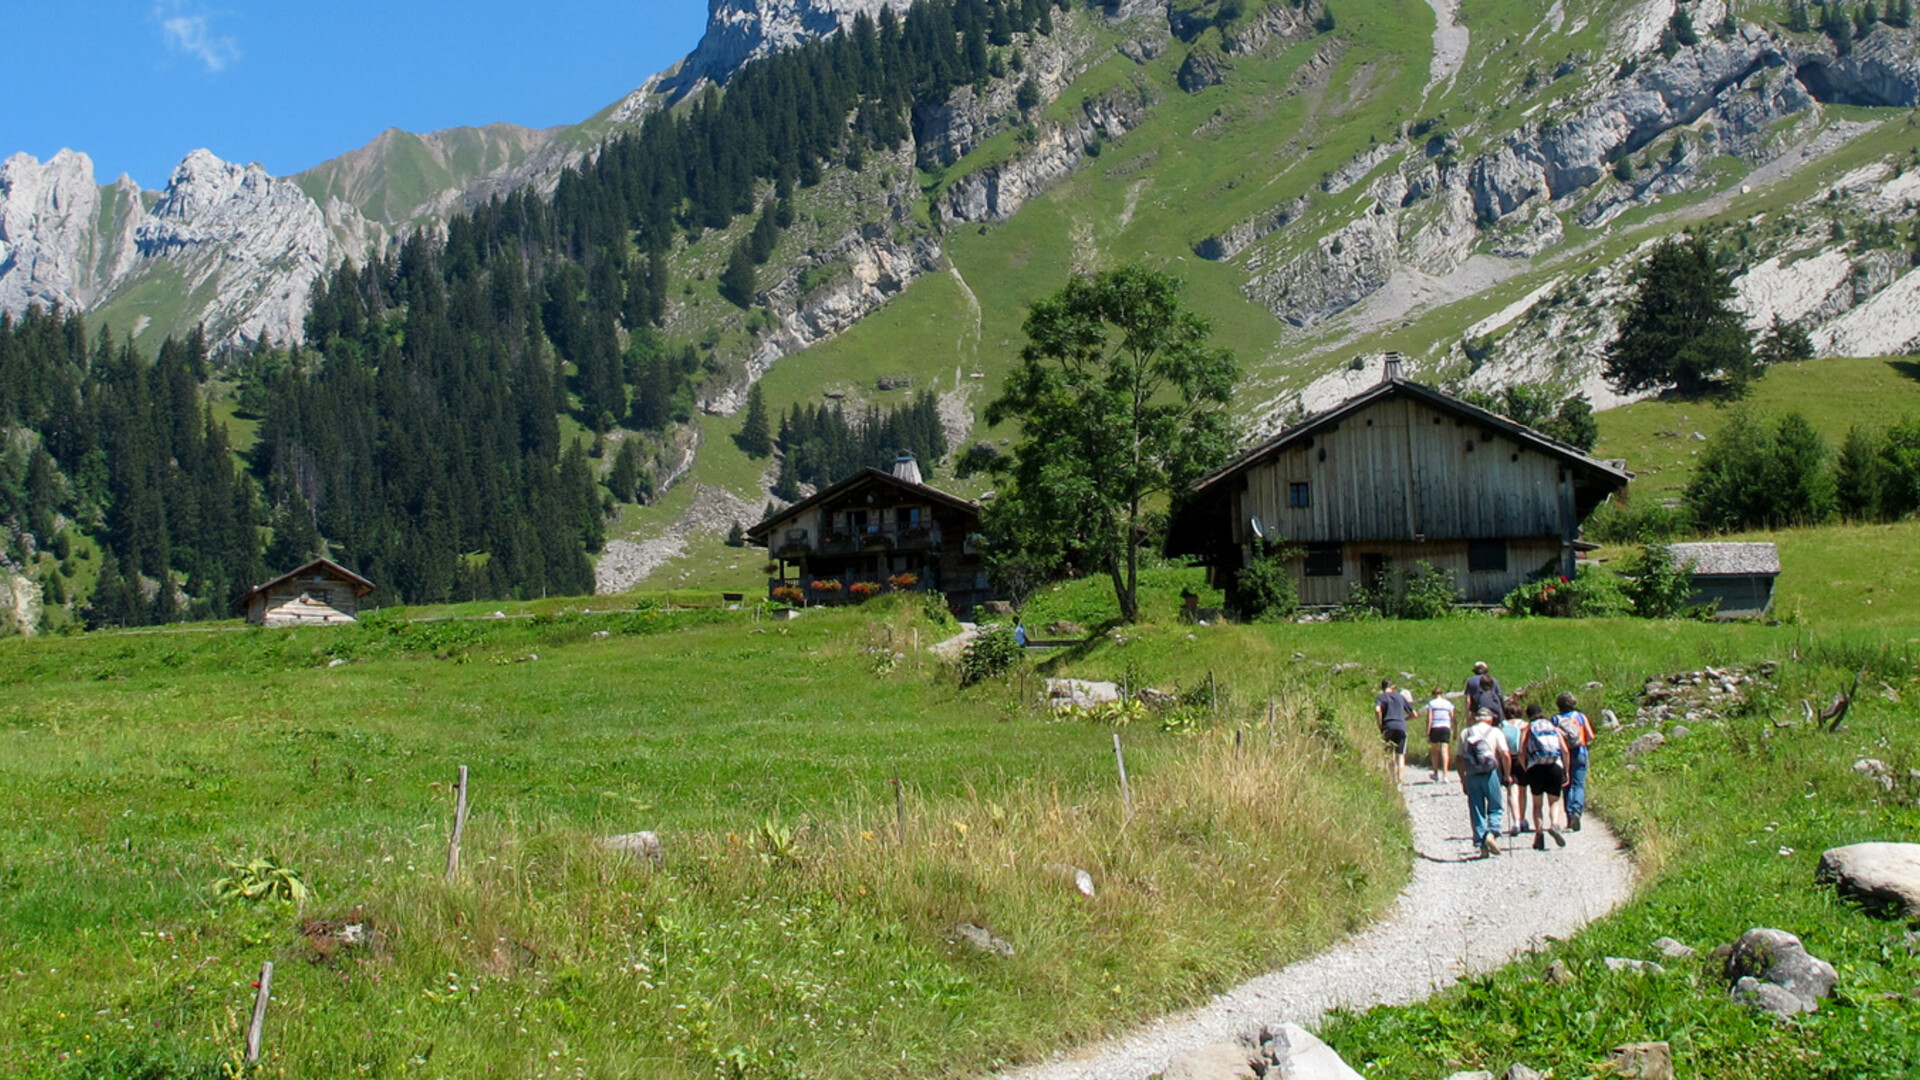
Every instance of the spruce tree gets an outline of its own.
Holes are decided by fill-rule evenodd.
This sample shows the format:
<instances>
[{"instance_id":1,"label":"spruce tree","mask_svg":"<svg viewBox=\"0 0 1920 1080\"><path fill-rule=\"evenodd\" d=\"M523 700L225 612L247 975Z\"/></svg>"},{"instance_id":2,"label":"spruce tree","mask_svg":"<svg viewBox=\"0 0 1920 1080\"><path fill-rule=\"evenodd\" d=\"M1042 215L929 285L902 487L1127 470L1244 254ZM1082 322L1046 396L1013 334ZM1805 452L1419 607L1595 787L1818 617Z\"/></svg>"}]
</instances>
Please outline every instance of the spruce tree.
<instances>
[{"instance_id":1,"label":"spruce tree","mask_svg":"<svg viewBox=\"0 0 1920 1080\"><path fill-rule=\"evenodd\" d=\"M749 390L745 417L738 439L739 447L751 458L764 458L772 455L772 443L762 385L756 381Z\"/></svg>"},{"instance_id":2,"label":"spruce tree","mask_svg":"<svg viewBox=\"0 0 1920 1080\"><path fill-rule=\"evenodd\" d=\"M1741 315L1728 305L1735 293L1728 275L1719 270L1704 239L1693 237L1660 243L1639 271L1637 291L1606 354L1606 377L1622 394L1671 388L1686 396L1712 392L1740 393L1757 373L1750 337Z\"/></svg>"},{"instance_id":3,"label":"spruce tree","mask_svg":"<svg viewBox=\"0 0 1920 1080\"><path fill-rule=\"evenodd\" d=\"M721 296L743 309L750 308L758 295L757 276L748 238L735 246L729 258L728 263L719 280L719 291Z\"/></svg>"},{"instance_id":4,"label":"spruce tree","mask_svg":"<svg viewBox=\"0 0 1920 1080\"><path fill-rule=\"evenodd\" d=\"M633 502L639 475L639 456L637 439L630 437L622 440L608 475L607 485L614 498L621 502Z\"/></svg>"},{"instance_id":5,"label":"spruce tree","mask_svg":"<svg viewBox=\"0 0 1920 1080\"><path fill-rule=\"evenodd\" d=\"M1850 521L1870 521L1879 518L1881 499L1881 441L1877 434L1855 425L1850 429L1838 455L1835 471L1836 499L1839 512Z\"/></svg>"}]
</instances>

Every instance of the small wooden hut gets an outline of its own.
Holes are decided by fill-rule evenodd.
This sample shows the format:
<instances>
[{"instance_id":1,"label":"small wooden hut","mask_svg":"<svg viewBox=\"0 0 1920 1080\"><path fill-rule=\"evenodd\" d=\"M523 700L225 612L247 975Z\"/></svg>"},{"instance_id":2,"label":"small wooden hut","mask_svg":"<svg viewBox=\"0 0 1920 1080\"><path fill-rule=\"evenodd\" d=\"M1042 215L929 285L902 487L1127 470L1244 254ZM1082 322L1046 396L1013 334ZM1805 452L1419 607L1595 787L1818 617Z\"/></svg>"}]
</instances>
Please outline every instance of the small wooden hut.
<instances>
[{"instance_id":1,"label":"small wooden hut","mask_svg":"<svg viewBox=\"0 0 1920 1080\"><path fill-rule=\"evenodd\" d=\"M1717 617L1728 619L1758 617L1770 610L1775 582L1781 570L1777 546L1769 542L1677 542L1669 547L1675 564L1689 568L1693 587L1691 602L1698 605L1715 604Z\"/></svg>"},{"instance_id":2,"label":"small wooden hut","mask_svg":"<svg viewBox=\"0 0 1920 1080\"><path fill-rule=\"evenodd\" d=\"M375 590L372 582L326 558L319 558L297 569L253 588L235 601L235 608L254 624L275 627L309 625L329 625L355 622L359 599Z\"/></svg>"}]
</instances>

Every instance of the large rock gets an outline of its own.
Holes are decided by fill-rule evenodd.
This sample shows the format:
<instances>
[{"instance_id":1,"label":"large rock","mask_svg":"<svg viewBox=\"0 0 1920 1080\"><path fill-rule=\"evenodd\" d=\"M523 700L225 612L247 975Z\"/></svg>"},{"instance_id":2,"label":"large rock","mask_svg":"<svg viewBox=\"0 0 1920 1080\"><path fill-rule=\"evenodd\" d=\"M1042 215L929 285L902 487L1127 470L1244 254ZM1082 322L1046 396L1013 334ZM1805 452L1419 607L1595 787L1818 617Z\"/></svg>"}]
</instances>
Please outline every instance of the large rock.
<instances>
[{"instance_id":1,"label":"large rock","mask_svg":"<svg viewBox=\"0 0 1920 1080\"><path fill-rule=\"evenodd\" d=\"M1777 929L1757 928L1748 931L1735 943L1726 963L1724 973L1737 995L1769 1011L1780 1012L1786 1000L1754 984L1762 983L1784 990L1799 1002L1803 1011L1815 1011L1819 1000L1830 994L1837 980L1837 972L1831 964L1808 953L1797 936Z\"/></svg>"},{"instance_id":2,"label":"large rock","mask_svg":"<svg viewBox=\"0 0 1920 1080\"><path fill-rule=\"evenodd\" d=\"M1674 1080L1675 1076L1670 1045L1665 1042L1644 1042L1625 1045L1610 1051L1607 1065L1610 1072L1623 1080Z\"/></svg>"},{"instance_id":3,"label":"large rock","mask_svg":"<svg viewBox=\"0 0 1920 1080\"><path fill-rule=\"evenodd\" d=\"M1224 1042L1207 1046L1174 1060L1161 1075L1162 1080L1255 1080L1260 1074L1253 1068L1254 1052L1238 1042Z\"/></svg>"},{"instance_id":4,"label":"large rock","mask_svg":"<svg viewBox=\"0 0 1920 1080\"><path fill-rule=\"evenodd\" d=\"M1816 880L1833 883L1841 894L1854 898L1871 910L1901 914L1909 918L1920 919L1920 843L1867 842L1829 849L1822 854L1816 874Z\"/></svg>"},{"instance_id":5,"label":"large rock","mask_svg":"<svg viewBox=\"0 0 1920 1080\"><path fill-rule=\"evenodd\" d=\"M1261 1075L1282 1080L1363 1080L1362 1075L1346 1064L1333 1049L1299 1025L1289 1023L1262 1030L1258 1045L1259 1055L1268 1065Z\"/></svg>"}]
</instances>

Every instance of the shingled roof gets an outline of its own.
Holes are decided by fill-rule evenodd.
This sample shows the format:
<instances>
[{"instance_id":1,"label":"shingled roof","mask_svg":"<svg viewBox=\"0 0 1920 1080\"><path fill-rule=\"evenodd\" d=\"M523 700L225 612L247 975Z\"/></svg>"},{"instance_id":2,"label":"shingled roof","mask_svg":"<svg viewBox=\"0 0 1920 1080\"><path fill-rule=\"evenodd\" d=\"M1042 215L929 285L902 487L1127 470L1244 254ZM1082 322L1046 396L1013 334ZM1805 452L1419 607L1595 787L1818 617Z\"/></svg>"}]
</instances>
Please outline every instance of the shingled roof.
<instances>
[{"instance_id":1,"label":"shingled roof","mask_svg":"<svg viewBox=\"0 0 1920 1080\"><path fill-rule=\"evenodd\" d=\"M1689 542L1669 545L1672 557L1678 565L1691 564L1694 576L1742 576L1777 575L1782 571L1776 544L1768 542Z\"/></svg>"}]
</instances>

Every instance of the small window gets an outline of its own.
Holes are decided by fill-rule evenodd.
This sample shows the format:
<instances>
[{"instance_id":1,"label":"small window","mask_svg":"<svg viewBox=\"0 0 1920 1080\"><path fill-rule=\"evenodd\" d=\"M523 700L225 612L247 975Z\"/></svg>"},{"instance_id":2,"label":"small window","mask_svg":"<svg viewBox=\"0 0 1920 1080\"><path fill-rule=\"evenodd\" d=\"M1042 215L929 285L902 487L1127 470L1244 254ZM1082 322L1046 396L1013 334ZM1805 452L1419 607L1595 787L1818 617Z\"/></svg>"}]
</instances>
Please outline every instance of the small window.
<instances>
[{"instance_id":1,"label":"small window","mask_svg":"<svg viewBox=\"0 0 1920 1080\"><path fill-rule=\"evenodd\" d=\"M1291 482L1289 486L1288 504L1290 508L1307 508L1311 505L1310 500L1310 487L1308 482Z\"/></svg>"},{"instance_id":2,"label":"small window","mask_svg":"<svg viewBox=\"0 0 1920 1080\"><path fill-rule=\"evenodd\" d=\"M1342 546L1336 543L1307 544L1304 571L1307 576L1338 577L1343 575Z\"/></svg>"},{"instance_id":3,"label":"small window","mask_svg":"<svg viewBox=\"0 0 1920 1080\"><path fill-rule=\"evenodd\" d=\"M1470 572L1483 572L1504 573L1508 570L1507 545L1504 540L1471 540L1468 545L1468 567Z\"/></svg>"}]
</instances>

